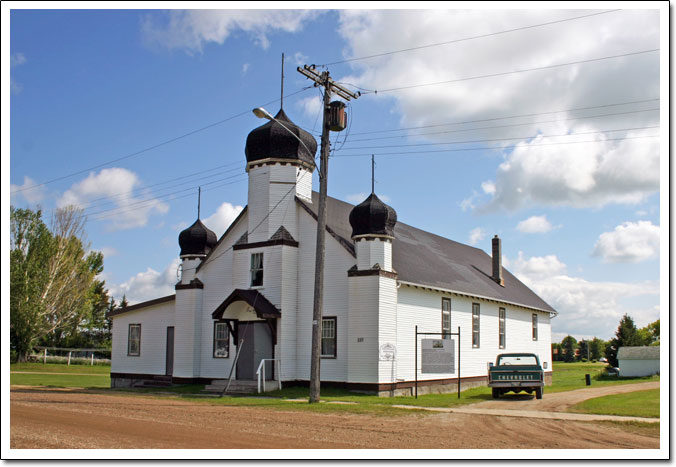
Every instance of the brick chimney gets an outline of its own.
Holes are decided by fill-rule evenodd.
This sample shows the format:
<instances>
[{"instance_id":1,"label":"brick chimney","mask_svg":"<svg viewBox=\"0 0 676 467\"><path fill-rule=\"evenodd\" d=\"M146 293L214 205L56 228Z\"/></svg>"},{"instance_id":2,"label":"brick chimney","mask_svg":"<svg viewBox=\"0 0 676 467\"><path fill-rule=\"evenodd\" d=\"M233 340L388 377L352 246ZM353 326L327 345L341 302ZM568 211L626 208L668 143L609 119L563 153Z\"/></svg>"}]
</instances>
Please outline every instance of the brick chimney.
<instances>
[{"instance_id":1,"label":"brick chimney","mask_svg":"<svg viewBox=\"0 0 676 467\"><path fill-rule=\"evenodd\" d=\"M501 241L497 234L492 240L492 278L495 282L504 287L504 281L502 272L501 255Z\"/></svg>"}]
</instances>

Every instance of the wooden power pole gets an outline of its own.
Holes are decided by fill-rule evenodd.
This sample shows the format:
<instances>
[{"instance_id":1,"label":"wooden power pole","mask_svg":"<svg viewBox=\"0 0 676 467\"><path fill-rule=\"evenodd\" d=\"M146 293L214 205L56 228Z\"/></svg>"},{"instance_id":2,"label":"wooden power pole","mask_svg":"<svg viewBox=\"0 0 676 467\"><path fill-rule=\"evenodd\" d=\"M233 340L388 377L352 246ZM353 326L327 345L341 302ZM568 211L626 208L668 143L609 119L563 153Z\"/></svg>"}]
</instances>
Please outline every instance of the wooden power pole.
<instances>
[{"instance_id":1,"label":"wooden power pole","mask_svg":"<svg viewBox=\"0 0 676 467\"><path fill-rule=\"evenodd\" d=\"M315 82L315 86L320 86L324 88L323 106L323 121L322 130L319 175L320 182L315 263L315 275L313 309L311 361L310 388L310 403L320 402L320 364L322 325L322 314L325 244L326 216L326 205L328 174L328 163L330 146L329 133L329 122L330 98L332 91L345 100L356 99L359 95L334 82L331 78L328 70L321 73L317 72L314 66L305 65L304 67L298 67L297 71Z\"/></svg>"}]
</instances>

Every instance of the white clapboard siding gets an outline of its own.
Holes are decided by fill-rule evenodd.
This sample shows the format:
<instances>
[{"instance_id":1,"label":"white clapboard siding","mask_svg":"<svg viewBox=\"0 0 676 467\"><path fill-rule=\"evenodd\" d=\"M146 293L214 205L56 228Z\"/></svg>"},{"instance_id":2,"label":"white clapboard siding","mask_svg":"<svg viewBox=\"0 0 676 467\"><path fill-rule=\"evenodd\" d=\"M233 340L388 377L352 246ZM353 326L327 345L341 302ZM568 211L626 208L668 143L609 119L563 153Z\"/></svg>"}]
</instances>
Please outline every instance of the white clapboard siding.
<instances>
[{"instance_id":1,"label":"white clapboard siding","mask_svg":"<svg viewBox=\"0 0 676 467\"><path fill-rule=\"evenodd\" d=\"M380 265L380 268L388 271L392 271L392 243L380 238L376 238L371 240L361 239L355 242L355 246L357 257L357 269L362 270L370 269L376 264Z\"/></svg>"},{"instance_id":2,"label":"white clapboard siding","mask_svg":"<svg viewBox=\"0 0 676 467\"><path fill-rule=\"evenodd\" d=\"M546 362L551 370L551 334L549 313L538 312L538 341L532 339L531 317L533 312L520 307L461 296L420 289L402 284L398 291L398 363L398 378L410 381L415 378L415 326L418 325L418 332L441 332L441 297L451 297L451 331L456 332L459 325L461 329L461 377L482 376L487 375L487 362L494 362L498 353L515 352L537 353L542 363ZM472 303L480 303L480 344L478 348L472 346ZM504 307L506 311L506 349L500 349L498 343L498 307ZM418 373L418 380L456 377L456 374L424 374ZM437 338L433 336L420 336L418 344L418 368L420 372L420 338Z\"/></svg>"},{"instance_id":3,"label":"white clapboard siding","mask_svg":"<svg viewBox=\"0 0 676 467\"><path fill-rule=\"evenodd\" d=\"M166 345L167 327L174 326L174 301L169 301L113 317L111 367L111 373L127 373L164 375L166 368ZM128 356L128 342L129 324L141 324L141 343L139 356Z\"/></svg>"}]
</instances>

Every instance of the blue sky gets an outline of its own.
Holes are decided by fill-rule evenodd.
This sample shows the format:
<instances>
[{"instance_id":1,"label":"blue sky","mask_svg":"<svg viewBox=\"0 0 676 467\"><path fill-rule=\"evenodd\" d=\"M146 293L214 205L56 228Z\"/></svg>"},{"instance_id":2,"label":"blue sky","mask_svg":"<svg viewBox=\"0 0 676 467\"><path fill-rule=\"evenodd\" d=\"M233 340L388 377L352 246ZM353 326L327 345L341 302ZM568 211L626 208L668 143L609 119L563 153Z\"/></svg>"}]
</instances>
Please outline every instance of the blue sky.
<instances>
[{"instance_id":1,"label":"blue sky","mask_svg":"<svg viewBox=\"0 0 676 467\"><path fill-rule=\"evenodd\" d=\"M281 53L286 53L284 110L297 125L319 132L319 92L294 69L301 64L327 64L333 78L351 88L369 90L349 106L350 131L331 135L336 149L330 161L329 195L358 204L370 190L370 153L376 153L376 192L396 209L400 221L490 251L490 237L501 235L506 266L561 313L553 322L553 340L566 336L611 338L623 313L630 313L640 327L660 317L660 212L666 209L660 201L660 115L666 119L666 97L660 93L660 57L666 54L659 9L609 11L614 5L602 3L600 10L299 10L11 10L9 54L3 49L3 68L9 68L10 83L3 78L3 96L9 96L9 147L9 180L3 178L3 199L22 207L42 207L48 220L54 208L72 203L85 208L90 246L105 253L105 282L115 297L137 302L172 293L178 261L178 233L196 218L197 186L202 186L202 218L219 236L247 201L244 146L248 132L262 124L249 110L264 105L273 115L279 109ZM487 36L340 64L333 62L483 35ZM216 123L212 127L117 162L110 162ZM495 33L544 23L550 24L499 34ZM592 62L552 66L601 58Z\"/></svg>"}]
</instances>

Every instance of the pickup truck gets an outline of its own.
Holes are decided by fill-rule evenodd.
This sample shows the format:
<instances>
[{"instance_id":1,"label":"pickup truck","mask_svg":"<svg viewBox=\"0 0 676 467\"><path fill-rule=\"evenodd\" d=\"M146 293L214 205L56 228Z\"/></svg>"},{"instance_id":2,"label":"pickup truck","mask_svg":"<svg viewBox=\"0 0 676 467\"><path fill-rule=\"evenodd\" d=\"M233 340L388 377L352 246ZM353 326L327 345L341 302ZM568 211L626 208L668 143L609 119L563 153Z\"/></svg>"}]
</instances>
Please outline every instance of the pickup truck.
<instances>
[{"instance_id":1,"label":"pickup truck","mask_svg":"<svg viewBox=\"0 0 676 467\"><path fill-rule=\"evenodd\" d=\"M501 354L497 356L495 364L489 362L488 377L488 386L492 388L492 394L493 398L497 398L502 394L509 392L517 393L524 392L531 394L534 392L537 399L542 399L544 384L544 372L537 355L528 353L510 353L508 354Z\"/></svg>"}]
</instances>

